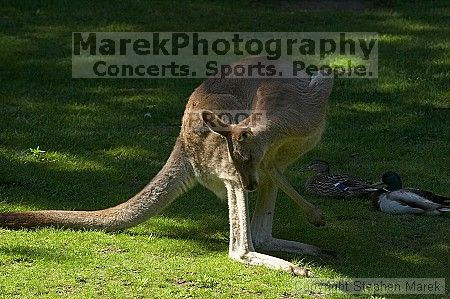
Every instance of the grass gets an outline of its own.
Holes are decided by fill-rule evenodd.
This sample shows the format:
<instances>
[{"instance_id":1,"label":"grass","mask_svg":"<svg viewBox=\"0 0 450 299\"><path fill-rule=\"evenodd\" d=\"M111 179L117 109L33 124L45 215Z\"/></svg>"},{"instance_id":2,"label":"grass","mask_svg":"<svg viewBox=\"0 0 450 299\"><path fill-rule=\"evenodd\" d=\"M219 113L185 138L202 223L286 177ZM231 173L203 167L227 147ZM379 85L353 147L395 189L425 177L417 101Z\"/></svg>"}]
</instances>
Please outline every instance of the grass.
<instances>
[{"instance_id":1,"label":"grass","mask_svg":"<svg viewBox=\"0 0 450 299\"><path fill-rule=\"evenodd\" d=\"M290 180L301 193L306 176L299 168L312 158L329 160L336 171L349 172L375 181L384 170L392 169L401 173L406 184L448 195L450 120L449 114L450 46L448 21L450 8L446 1L401 2L385 9L377 8L364 12L322 12L292 11L277 2L214 2L116 1L109 2L73 1L5 1L0 9L0 211L39 209L99 209L117 204L137 192L163 165L174 143L187 97L201 81L192 79L180 80L71 80L71 31L358 31L379 32L379 79L342 79L337 81L331 97L327 129L321 144L287 171ZM248 267L227 259L228 225L226 205L204 189L197 187L178 200L162 214L134 228L118 233L50 229L12 231L0 229L0 298L110 298L149 297L172 298L201 297L284 298L303 297L322 298L328 295L298 291L299 282L309 284L297 277L259 267ZM336 250L341 258L334 260L280 254L276 255L313 269L318 277L443 277L450 281L450 242L449 217L390 216L374 211L369 202L359 199L341 201L308 196L327 215L327 227L315 228L308 224L300 211L282 194L277 204L274 232L276 236Z\"/></svg>"}]
</instances>

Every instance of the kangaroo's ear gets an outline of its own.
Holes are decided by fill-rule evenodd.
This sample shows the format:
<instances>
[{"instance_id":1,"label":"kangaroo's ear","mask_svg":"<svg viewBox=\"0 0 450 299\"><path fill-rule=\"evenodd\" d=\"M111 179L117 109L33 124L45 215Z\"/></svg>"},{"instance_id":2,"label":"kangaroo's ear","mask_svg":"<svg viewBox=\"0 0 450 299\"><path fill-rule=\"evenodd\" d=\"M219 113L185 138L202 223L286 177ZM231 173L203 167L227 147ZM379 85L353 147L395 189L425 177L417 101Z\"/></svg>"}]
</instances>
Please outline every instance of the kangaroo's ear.
<instances>
[{"instance_id":1,"label":"kangaroo's ear","mask_svg":"<svg viewBox=\"0 0 450 299\"><path fill-rule=\"evenodd\" d=\"M214 132L226 137L229 137L231 132L231 127L230 125L223 122L214 112L207 110L203 111L202 110L201 116L203 121L209 129L210 129Z\"/></svg>"}]
</instances>

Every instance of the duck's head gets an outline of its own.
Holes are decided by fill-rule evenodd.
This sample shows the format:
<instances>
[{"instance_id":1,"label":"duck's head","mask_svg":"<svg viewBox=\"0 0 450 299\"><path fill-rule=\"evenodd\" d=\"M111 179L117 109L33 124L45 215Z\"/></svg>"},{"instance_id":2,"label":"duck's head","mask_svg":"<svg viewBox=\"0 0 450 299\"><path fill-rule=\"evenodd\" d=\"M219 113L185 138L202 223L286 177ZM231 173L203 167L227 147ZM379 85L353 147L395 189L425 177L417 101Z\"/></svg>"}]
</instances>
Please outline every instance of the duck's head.
<instances>
[{"instance_id":1,"label":"duck's head","mask_svg":"<svg viewBox=\"0 0 450 299\"><path fill-rule=\"evenodd\" d=\"M402 189L402 181L400 175L397 173L392 171L388 171L383 174L382 178L381 178L383 183L387 185L386 189L390 191L394 191L397 190Z\"/></svg>"},{"instance_id":2,"label":"duck's head","mask_svg":"<svg viewBox=\"0 0 450 299\"><path fill-rule=\"evenodd\" d=\"M306 166L306 169L309 170L313 171L319 174L329 174L329 163L325 161L321 160L313 160L310 164Z\"/></svg>"}]
</instances>

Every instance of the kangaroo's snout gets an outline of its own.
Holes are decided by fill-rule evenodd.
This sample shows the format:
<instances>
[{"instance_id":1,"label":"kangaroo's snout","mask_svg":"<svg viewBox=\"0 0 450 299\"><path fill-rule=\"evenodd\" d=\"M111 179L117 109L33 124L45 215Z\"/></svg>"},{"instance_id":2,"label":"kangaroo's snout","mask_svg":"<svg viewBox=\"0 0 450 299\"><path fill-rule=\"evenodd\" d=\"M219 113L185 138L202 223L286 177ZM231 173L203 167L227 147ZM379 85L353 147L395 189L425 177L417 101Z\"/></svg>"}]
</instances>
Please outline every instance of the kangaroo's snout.
<instances>
[{"instance_id":1,"label":"kangaroo's snout","mask_svg":"<svg viewBox=\"0 0 450 299\"><path fill-rule=\"evenodd\" d=\"M258 186L258 182L251 182L246 186L244 186L247 191L252 192L256 190Z\"/></svg>"},{"instance_id":2,"label":"kangaroo's snout","mask_svg":"<svg viewBox=\"0 0 450 299\"><path fill-rule=\"evenodd\" d=\"M242 183L245 190L249 192L252 192L256 190L259 184L259 181L257 177L253 177L255 178L247 178L249 179L242 178Z\"/></svg>"}]
</instances>

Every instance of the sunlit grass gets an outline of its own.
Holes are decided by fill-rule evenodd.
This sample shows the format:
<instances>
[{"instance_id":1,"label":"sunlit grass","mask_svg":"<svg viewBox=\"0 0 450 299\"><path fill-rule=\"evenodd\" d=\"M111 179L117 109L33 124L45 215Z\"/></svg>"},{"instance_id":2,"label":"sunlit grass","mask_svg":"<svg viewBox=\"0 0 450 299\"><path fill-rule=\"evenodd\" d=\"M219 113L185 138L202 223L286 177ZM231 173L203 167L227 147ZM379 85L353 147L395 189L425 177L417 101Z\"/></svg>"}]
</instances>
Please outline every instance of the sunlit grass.
<instances>
[{"instance_id":1,"label":"sunlit grass","mask_svg":"<svg viewBox=\"0 0 450 299\"><path fill-rule=\"evenodd\" d=\"M449 102L449 8L445 1L415 2L402 1L392 8L355 12L313 12L287 9L277 2L252 2L155 1L151 3L121 1L112 3L63 1L56 3L22 1L1 5L0 22L0 211L39 209L97 209L109 207L124 201L142 188L164 165L177 136L186 99L201 80L84 80L71 78L71 34L75 31L177 31L379 32L379 79L337 79L331 96L327 129L320 145L286 172L290 180L303 195L303 184L309 175L300 170L310 159L319 158L330 161L333 172L347 172L375 181L388 168L400 172L407 186L423 188L448 195L448 182L450 126L448 114ZM299 292L299 284L310 285L309 281L260 267L249 267L232 261L227 257L229 228L227 206L204 188L196 187L173 203L165 212L134 228L115 233L53 229L8 231L0 229L0 298L226 298L234 296L240 298L349 298L353 296L341 294L331 295ZM340 258L336 260L281 254L276 255L312 269L318 278L378 277L445 277L450 281L448 269L449 244L448 217L387 216L374 211L369 201L358 199L341 201L304 195L326 213L327 226L319 228L310 226L298 208L280 193L273 235L336 250ZM250 206L255 204L251 195Z\"/></svg>"}]
</instances>

